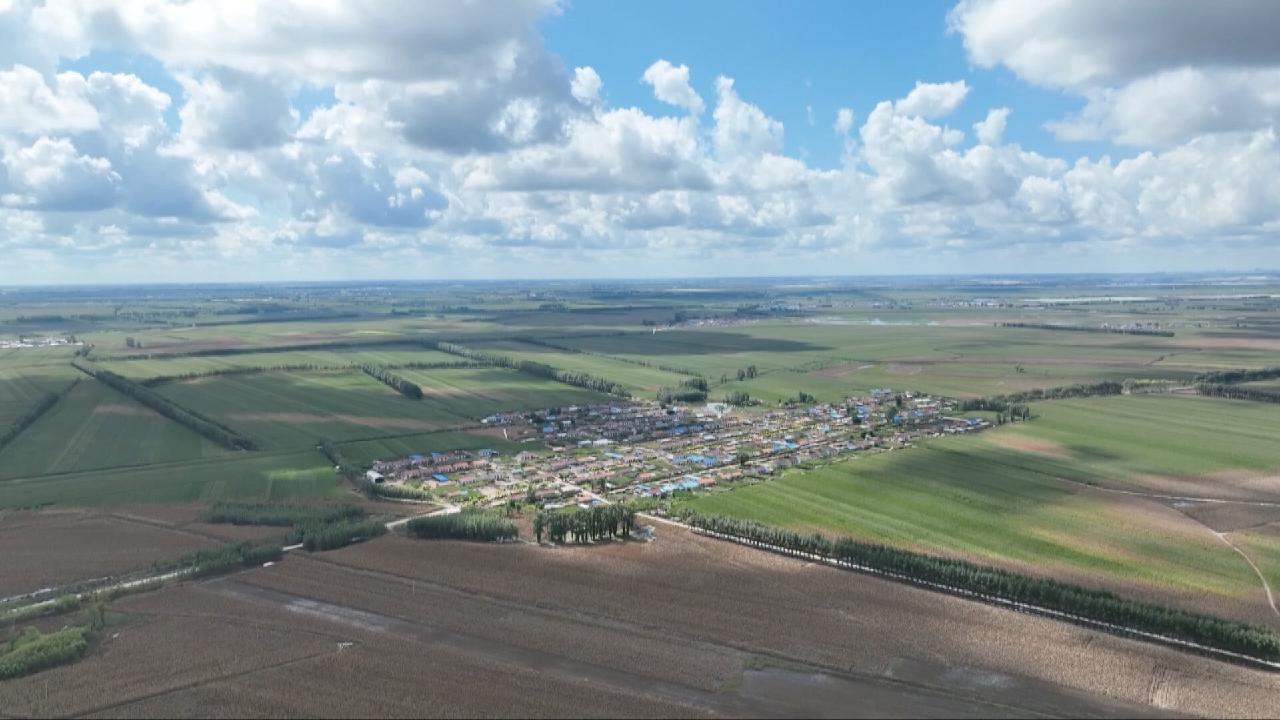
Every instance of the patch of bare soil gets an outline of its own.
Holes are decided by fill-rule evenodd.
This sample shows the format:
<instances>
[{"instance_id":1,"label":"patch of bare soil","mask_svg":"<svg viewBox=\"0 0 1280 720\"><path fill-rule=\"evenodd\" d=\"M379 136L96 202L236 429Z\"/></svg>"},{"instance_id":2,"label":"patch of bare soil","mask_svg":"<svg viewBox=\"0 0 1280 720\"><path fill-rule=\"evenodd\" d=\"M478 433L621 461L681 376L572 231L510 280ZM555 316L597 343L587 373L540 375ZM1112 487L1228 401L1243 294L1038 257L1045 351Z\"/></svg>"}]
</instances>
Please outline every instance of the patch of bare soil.
<instances>
[{"instance_id":1,"label":"patch of bare soil","mask_svg":"<svg viewBox=\"0 0 1280 720\"><path fill-rule=\"evenodd\" d=\"M1178 496L1215 498L1241 501L1280 502L1280 475L1273 471L1228 470L1200 475L1181 476L1142 474L1133 476L1132 483L1147 491Z\"/></svg>"},{"instance_id":2,"label":"patch of bare soil","mask_svg":"<svg viewBox=\"0 0 1280 720\"><path fill-rule=\"evenodd\" d=\"M886 373L894 375L917 375L923 372L924 368L922 364L892 362L887 364L886 369Z\"/></svg>"},{"instance_id":3,"label":"patch of bare soil","mask_svg":"<svg viewBox=\"0 0 1280 720\"><path fill-rule=\"evenodd\" d=\"M983 437L990 443L997 446L1022 452L1030 453L1070 460L1073 456L1070 450L1058 443L1052 441L1010 432L997 432L984 433Z\"/></svg>"},{"instance_id":4,"label":"patch of bare soil","mask_svg":"<svg viewBox=\"0 0 1280 720\"><path fill-rule=\"evenodd\" d=\"M819 369L808 372L807 375L829 379L842 379L853 375L862 370L873 368L875 364L859 363L848 363Z\"/></svg>"}]
</instances>

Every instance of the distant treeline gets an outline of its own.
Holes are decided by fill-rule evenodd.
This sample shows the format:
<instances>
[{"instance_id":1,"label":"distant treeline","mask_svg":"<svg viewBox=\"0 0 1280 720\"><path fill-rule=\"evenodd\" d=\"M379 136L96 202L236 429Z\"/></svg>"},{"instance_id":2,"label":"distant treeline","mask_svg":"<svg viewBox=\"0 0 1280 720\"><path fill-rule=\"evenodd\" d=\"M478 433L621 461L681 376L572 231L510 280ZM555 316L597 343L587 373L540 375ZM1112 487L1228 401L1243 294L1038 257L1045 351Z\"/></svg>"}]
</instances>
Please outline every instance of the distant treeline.
<instances>
[{"instance_id":1,"label":"distant treeline","mask_svg":"<svg viewBox=\"0 0 1280 720\"><path fill-rule=\"evenodd\" d=\"M138 353L126 355L113 355L106 359L119 360L152 359L170 357L185 357L223 356L247 354L256 354L266 352L280 352L352 349L375 347L409 345L418 345L421 341L411 338L380 338L376 340L354 341L336 341L285 345L212 348L204 348L168 353Z\"/></svg>"},{"instance_id":2,"label":"distant treeline","mask_svg":"<svg viewBox=\"0 0 1280 720\"><path fill-rule=\"evenodd\" d=\"M805 534L727 517L690 513L685 519L690 525L712 532L793 551L817 555L920 582L939 585L945 590L955 590L1015 602L1245 655L1268 661L1280 661L1280 637L1267 628L1212 616L1120 597L1110 592L1090 589L1050 579L1035 577L956 559L942 558L847 538L832 541L818 534Z\"/></svg>"},{"instance_id":3,"label":"distant treeline","mask_svg":"<svg viewBox=\"0 0 1280 720\"><path fill-rule=\"evenodd\" d=\"M1258 388L1251 388L1239 385L1227 384L1201 383L1196 386L1198 393L1206 396L1262 402L1280 403L1280 391Z\"/></svg>"},{"instance_id":4,"label":"distant treeline","mask_svg":"<svg viewBox=\"0 0 1280 720\"><path fill-rule=\"evenodd\" d=\"M127 396L184 426L212 440L229 449L254 450L256 447L253 441L214 421L180 406L152 390L115 373L83 364L78 359L71 362L73 366Z\"/></svg>"},{"instance_id":5,"label":"distant treeline","mask_svg":"<svg viewBox=\"0 0 1280 720\"><path fill-rule=\"evenodd\" d=\"M1092 384L1079 384L1049 388L1035 389L1015 393L972 399L959 400L956 407L960 412L981 411L1008 412L1014 405L1021 405L1031 401L1096 396L1120 395L1125 387L1119 382L1106 381Z\"/></svg>"},{"instance_id":6,"label":"distant treeline","mask_svg":"<svg viewBox=\"0 0 1280 720\"><path fill-rule=\"evenodd\" d=\"M246 374L258 374L276 372L307 372L357 370L364 367L355 363L335 364L309 363L286 364L220 368L188 372L179 374L158 376L139 381L141 385L148 387L209 377ZM399 363L381 366L384 369L416 369L423 370L446 369L460 369L480 367L480 363L464 361L420 362Z\"/></svg>"},{"instance_id":7,"label":"distant treeline","mask_svg":"<svg viewBox=\"0 0 1280 720\"><path fill-rule=\"evenodd\" d=\"M478 541L493 541L515 539L519 532L514 524L492 512L473 509L469 509L458 513L413 519L406 524L407 533L422 539L452 539Z\"/></svg>"},{"instance_id":8,"label":"distant treeline","mask_svg":"<svg viewBox=\"0 0 1280 720\"><path fill-rule=\"evenodd\" d=\"M550 543L563 544L568 536L572 536L573 542L580 544L618 537L629 538L635 527L636 511L631 507L620 504L594 506L588 509L577 509L565 511L539 511L535 516L533 525L536 541L540 543L545 533Z\"/></svg>"},{"instance_id":9,"label":"distant treeline","mask_svg":"<svg viewBox=\"0 0 1280 720\"><path fill-rule=\"evenodd\" d=\"M1258 369L1241 369L1210 371L1197 375L1193 381L1197 384L1231 384L1280 378L1280 366L1271 366Z\"/></svg>"},{"instance_id":10,"label":"distant treeline","mask_svg":"<svg viewBox=\"0 0 1280 720\"><path fill-rule=\"evenodd\" d=\"M621 384L585 373L558 369L548 364L527 360L517 360L507 356L469 348L455 343L428 340L423 342L427 347L496 367L510 368L524 373L599 392L630 398L630 392Z\"/></svg>"},{"instance_id":11,"label":"distant treeline","mask_svg":"<svg viewBox=\"0 0 1280 720\"><path fill-rule=\"evenodd\" d=\"M137 381L143 387L153 387L174 382L180 382L209 377L229 375L252 374L275 372L314 371L340 368L312 363L295 363L267 366L252 366L221 368L159 376Z\"/></svg>"},{"instance_id":12,"label":"distant treeline","mask_svg":"<svg viewBox=\"0 0 1280 720\"><path fill-rule=\"evenodd\" d=\"M1137 328L1114 328L1095 326L1069 325L1042 323L1001 322L995 324L1000 327L1015 328L1053 330L1081 332L1106 333L1132 335L1171 337L1175 336L1174 331Z\"/></svg>"},{"instance_id":13,"label":"distant treeline","mask_svg":"<svg viewBox=\"0 0 1280 720\"><path fill-rule=\"evenodd\" d=\"M80 378L77 377L61 390L51 394L42 399L33 407L25 413L17 418L11 426L0 432L0 448L1 450L38 419L76 386Z\"/></svg>"},{"instance_id":14,"label":"distant treeline","mask_svg":"<svg viewBox=\"0 0 1280 720\"><path fill-rule=\"evenodd\" d=\"M380 367L369 364L364 364L359 367L364 373L390 387L406 397L415 400L422 400L423 392L420 386L392 372L384 367Z\"/></svg>"},{"instance_id":15,"label":"distant treeline","mask_svg":"<svg viewBox=\"0 0 1280 720\"><path fill-rule=\"evenodd\" d=\"M676 374L697 377L701 377L702 373L690 369L660 364L656 364L636 359L581 349L554 343L542 339L527 337L519 337L518 341L564 352L589 355L634 365L653 368Z\"/></svg>"}]
</instances>

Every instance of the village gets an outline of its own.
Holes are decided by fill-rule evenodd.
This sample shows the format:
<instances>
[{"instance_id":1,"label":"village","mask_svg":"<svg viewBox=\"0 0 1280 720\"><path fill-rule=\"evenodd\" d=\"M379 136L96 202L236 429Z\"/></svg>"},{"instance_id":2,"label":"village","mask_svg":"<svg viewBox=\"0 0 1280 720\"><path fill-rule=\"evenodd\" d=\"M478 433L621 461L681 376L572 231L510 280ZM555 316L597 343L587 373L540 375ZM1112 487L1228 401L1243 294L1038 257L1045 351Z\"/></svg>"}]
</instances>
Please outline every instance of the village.
<instances>
[{"instance_id":1,"label":"village","mask_svg":"<svg viewBox=\"0 0 1280 720\"><path fill-rule=\"evenodd\" d=\"M953 405L944 399L878 388L865 397L849 397L840 403L797 405L769 409L739 408L718 402L697 406L636 402L545 409L532 412L495 414L482 420L484 425L500 429L506 439L540 448L506 455L494 449L441 451L376 461L365 476L370 482L411 486L450 503L474 502L493 506L516 498L554 509L573 504L588 507L609 501L609 497L662 497L738 481L764 479L795 465L859 452L903 448L919 438L974 432L991 426L984 418L952 416Z\"/></svg>"}]
</instances>

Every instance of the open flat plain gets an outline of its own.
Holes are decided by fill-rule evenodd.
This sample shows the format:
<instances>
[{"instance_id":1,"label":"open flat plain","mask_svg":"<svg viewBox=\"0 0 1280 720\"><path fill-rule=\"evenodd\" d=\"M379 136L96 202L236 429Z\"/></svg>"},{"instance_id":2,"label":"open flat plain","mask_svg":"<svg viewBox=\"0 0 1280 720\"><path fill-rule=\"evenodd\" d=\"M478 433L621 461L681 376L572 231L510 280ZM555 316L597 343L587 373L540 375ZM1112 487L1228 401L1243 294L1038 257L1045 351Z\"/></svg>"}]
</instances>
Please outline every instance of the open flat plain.
<instances>
[{"instance_id":1,"label":"open flat plain","mask_svg":"<svg viewBox=\"0 0 1280 720\"><path fill-rule=\"evenodd\" d=\"M670 716L849 717L938 715L961 717L1216 715L1273 716L1280 708L1272 674L691 535L663 524L656 541L583 549L381 539L320 556L291 556L273 566L124 599L115 606L128 620L84 662L5 684L6 714L28 716L158 717L174 715L441 716Z\"/></svg>"}]
</instances>

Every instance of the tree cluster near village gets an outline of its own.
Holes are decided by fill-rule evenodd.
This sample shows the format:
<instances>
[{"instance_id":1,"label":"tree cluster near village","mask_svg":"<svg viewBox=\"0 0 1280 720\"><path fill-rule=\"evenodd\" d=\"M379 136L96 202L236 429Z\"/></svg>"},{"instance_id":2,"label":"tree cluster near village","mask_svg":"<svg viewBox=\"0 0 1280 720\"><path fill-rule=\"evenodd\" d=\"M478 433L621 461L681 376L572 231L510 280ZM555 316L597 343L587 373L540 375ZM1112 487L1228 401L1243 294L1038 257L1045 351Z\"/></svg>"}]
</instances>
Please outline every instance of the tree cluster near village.
<instances>
[{"instance_id":1,"label":"tree cluster near village","mask_svg":"<svg viewBox=\"0 0 1280 720\"><path fill-rule=\"evenodd\" d=\"M587 509L550 510L540 511L534 516L533 527L536 541L541 543L544 536L552 543L564 544L569 537L575 543L582 544L620 537L629 539L635 527L636 510L626 505L595 505Z\"/></svg>"}]
</instances>

